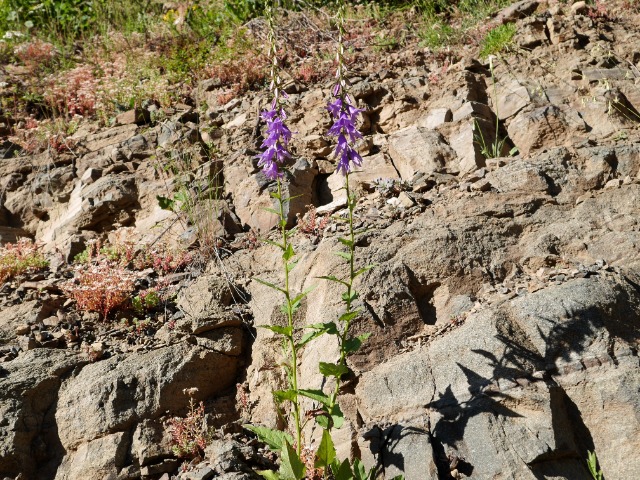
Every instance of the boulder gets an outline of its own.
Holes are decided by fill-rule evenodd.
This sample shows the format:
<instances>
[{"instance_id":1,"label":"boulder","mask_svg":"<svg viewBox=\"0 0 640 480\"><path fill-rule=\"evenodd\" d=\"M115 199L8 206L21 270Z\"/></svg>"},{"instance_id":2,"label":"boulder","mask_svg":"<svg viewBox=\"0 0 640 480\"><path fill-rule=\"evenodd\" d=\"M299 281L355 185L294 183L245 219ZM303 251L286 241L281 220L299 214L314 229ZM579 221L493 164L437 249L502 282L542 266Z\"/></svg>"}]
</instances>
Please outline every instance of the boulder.
<instances>
[{"instance_id":1,"label":"boulder","mask_svg":"<svg viewBox=\"0 0 640 480\"><path fill-rule=\"evenodd\" d=\"M455 153L446 142L441 134L437 132L424 127L409 127L392 134L389 138L389 153L395 167L403 180L411 180L417 172L430 173L444 171L455 158Z\"/></svg>"}]
</instances>

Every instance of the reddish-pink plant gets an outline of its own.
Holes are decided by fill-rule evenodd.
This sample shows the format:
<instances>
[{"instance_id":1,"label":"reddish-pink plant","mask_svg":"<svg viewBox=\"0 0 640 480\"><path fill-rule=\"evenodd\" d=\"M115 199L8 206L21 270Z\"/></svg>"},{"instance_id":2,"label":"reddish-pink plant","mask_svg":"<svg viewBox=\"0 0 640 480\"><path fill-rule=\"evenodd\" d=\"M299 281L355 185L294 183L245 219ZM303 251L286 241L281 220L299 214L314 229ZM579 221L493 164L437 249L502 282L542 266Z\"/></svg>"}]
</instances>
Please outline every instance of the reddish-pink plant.
<instances>
[{"instance_id":1,"label":"reddish-pink plant","mask_svg":"<svg viewBox=\"0 0 640 480\"><path fill-rule=\"evenodd\" d=\"M92 311L100 313L105 321L111 311L128 303L135 286L136 274L121 267L117 263L102 259L93 264L75 266L76 274L75 278L62 284L61 289L71 298L75 300L79 309L85 311Z\"/></svg>"},{"instance_id":2,"label":"reddish-pink plant","mask_svg":"<svg viewBox=\"0 0 640 480\"><path fill-rule=\"evenodd\" d=\"M45 101L59 112L65 114L73 115L90 116L94 114L96 109L98 82L90 66L84 65L68 71L60 76L50 78L48 88L45 92Z\"/></svg>"},{"instance_id":3,"label":"reddish-pink plant","mask_svg":"<svg viewBox=\"0 0 640 480\"><path fill-rule=\"evenodd\" d=\"M0 283L1 283L17 275L23 274L27 272L40 270L46 267L48 264L43 255L38 249L37 245L31 240L27 238L21 238L15 243L8 243L0 247Z\"/></svg>"},{"instance_id":4,"label":"reddish-pink plant","mask_svg":"<svg viewBox=\"0 0 640 480\"><path fill-rule=\"evenodd\" d=\"M55 48L52 44L35 38L34 40L20 44L14 50L15 56L25 65L31 68L40 67L46 65L55 57L56 53Z\"/></svg>"},{"instance_id":5,"label":"reddish-pink plant","mask_svg":"<svg viewBox=\"0 0 640 480\"><path fill-rule=\"evenodd\" d=\"M182 458L190 458L201 456L212 437L211 430L207 427L206 422L203 401L196 407L194 400L191 397L189 414L184 418L175 417L168 420L171 437L172 450L177 457ZM187 389L184 393L197 392L197 389Z\"/></svg>"},{"instance_id":6,"label":"reddish-pink plant","mask_svg":"<svg viewBox=\"0 0 640 480\"><path fill-rule=\"evenodd\" d=\"M307 236L320 236L323 232L330 222L330 218L328 215L324 216L319 216L314 205L309 205L307 213L302 216L297 213L297 221L298 231Z\"/></svg>"}]
</instances>

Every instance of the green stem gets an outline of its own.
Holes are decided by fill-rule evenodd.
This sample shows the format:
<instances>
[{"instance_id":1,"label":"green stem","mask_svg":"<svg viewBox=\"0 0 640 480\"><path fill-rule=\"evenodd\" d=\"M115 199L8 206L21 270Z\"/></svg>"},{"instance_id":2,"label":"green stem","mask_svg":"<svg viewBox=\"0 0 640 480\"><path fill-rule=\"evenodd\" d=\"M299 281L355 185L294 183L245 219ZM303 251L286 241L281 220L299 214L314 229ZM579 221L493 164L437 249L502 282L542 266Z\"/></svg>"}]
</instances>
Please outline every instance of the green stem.
<instances>
[{"instance_id":1,"label":"green stem","mask_svg":"<svg viewBox=\"0 0 640 480\"><path fill-rule=\"evenodd\" d=\"M345 313L352 313L352 299L353 285L355 278L355 241L354 218L354 211L356 204L352 196L349 184L349 172L345 176L345 188L347 196L348 210L349 238L350 242L349 247L350 258L349 263L350 271L349 278L346 289L347 296L345 301L346 305L346 309ZM340 356L339 365L346 365L346 354L345 343L348 338L348 334L351 320L346 320L343 330L339 337ZM340 379L339 376L336 380L335 388L330 399L330 410L335 406L339 392L340 386Z\"/></svg>"},{"instance_id":2,"label":"green stem","mask_svg":"<svg viewBox=\"0 0 640 480\"><path fill-rule=\"evenodd\" d=\"M300 404L298 400L297 349L295 341L294 333L293 306L290 291L290 286L288 260L283 255L283 264L285 276L285 283L284 288L287 305L286 309L288 326L292 333L286 337L289 344L291 357L291 388L294 392L293 407L293 413L295 425L296 441L296 449L299 456L301 454L302 446L302 433L300 409ZM282 237L282 242L283 252L287 252L289 245L289 241L286 229L287 221L285 214L285 200L282 195L282 186L281 181L278 177L277 183L278 193L280 224Z\"/></svg>"},{"instance_id":3,"label":"green stem","mask_svg":"<svg viewBox=\"0 0 640 480\"><path fill-rule=\"evenodd\" d=\"M492 79L495 108L496 110L496 116L495 139L493 148L494 152L494 158L500 157L502 152L497 150L500 148L499 143L499 120L498 99L497 95L496 82L494 72L493 61L494 60L490 59L490 70Z\"/></svg>"}]
</instances>

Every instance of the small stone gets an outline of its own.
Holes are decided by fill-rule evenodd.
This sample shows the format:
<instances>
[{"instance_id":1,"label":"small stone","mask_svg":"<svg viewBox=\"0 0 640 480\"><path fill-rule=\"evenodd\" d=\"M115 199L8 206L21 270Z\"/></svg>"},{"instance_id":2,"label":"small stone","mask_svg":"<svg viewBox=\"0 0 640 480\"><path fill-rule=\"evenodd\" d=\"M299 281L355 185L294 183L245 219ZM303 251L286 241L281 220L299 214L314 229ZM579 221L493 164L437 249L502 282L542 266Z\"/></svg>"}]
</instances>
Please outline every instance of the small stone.
<instances>
[{"instance_id":1,"label":"small stone","mask_svg":"<svg viewBox=\"0 0 640 480\"><path fill-rule=\"evenodd\" d=\"M102 176L102 169L88 168L84 173L81 178L81 180L82 184L87 185L88 185L94 182Z\"/></svg>"},{"instance_id":2,"label":"small stone","mask_svg":"<svg viewBox=\"0 0 640 480\"><path fill-rule=\"evenodd\" d=\"M407 208L411 208L415 203L413 199L405 192L401 192L398 197L399 202L402 207Z\"/></svg>"},{"instance_id":3,"label":"small stone","mask_svg":"<svg viewBox=\"0 0 640 480\"><path fill-rule=\"evenodd\" d=\"M29 334L31 330L29 325L27 324L23 324L18 326L15 328L15 334L18 335L25 335Z\"/></svg>"},{"instance_id":4,"label":"small stone","mask_svg":"<svg viewBox=\"0 0 640 480\"><path fill-rule=\"evenodd\" d=\"M607 182L604 187L606 189L614 188L618 188L623 184L623 180L621 179L612 179Z\"/></svg>"},{"instance_id":5,"label":"small stone","mask_svg":"<svg viewBox=\"0 0 640 480\"><path fill-rule=\"evenodd\" d=\"M22 351L26 351L34 349L37 345L36 342L34 338L30 336L19 336L17 342L18 340L18 345L21 349Z\"/></svg>"},{"instance_id":6,"label":"small stone","mask_svg":"<svg viewBox=\"0 0 640 480\"><path fill-rule=\"evenodd\" d=\"M485 192L490 190L491 188L491 184L488 180L484 179L480 179L482 180L477 181L471 185L471 189L475 191Z\"/></svg>"}]
</instances>

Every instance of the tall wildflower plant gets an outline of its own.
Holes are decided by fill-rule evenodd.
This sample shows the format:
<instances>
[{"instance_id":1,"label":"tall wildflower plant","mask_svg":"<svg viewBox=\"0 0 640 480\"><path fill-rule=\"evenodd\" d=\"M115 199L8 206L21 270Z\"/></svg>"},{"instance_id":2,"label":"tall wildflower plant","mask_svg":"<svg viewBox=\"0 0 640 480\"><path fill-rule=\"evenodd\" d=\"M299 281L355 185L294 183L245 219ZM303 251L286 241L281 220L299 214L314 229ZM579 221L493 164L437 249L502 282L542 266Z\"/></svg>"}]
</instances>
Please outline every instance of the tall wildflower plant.
<instances>
[{"instance_id":1,"label":"tall wildflower plant","mask_svg":"<svg viewBox=\"0 0 640 480\"><path fill-rule=\"evenodd\" d=\"M263 150L258 163L266 177L277 184L277 191L271 194L277 204L277 209L266 209L279 217L278 225L281 236L278 242L266 241L281 251L284 285L278 285L259 279L255 280L284 295L285 299L281 309L286 318L286 326L269 326L265 327L282 337L286 360L283 365L288 381L288 389L273 392L276 401L279 406L286 402L291 402L291 418L285 418L293 434L261 427L246 426L274 450L280 451L281 465L278 473L269 471L261 472L265 478L288 478L300 479L306 477L305 466L301 459L304 442L302 435L303 421L299 396L302 392L299 388L298 353L306 340L296 341L296 327L294 323L294 315L308 291L297 294L293 294L290 283L290 273L296 265L295 254L291 239L294 232L287 229L287 217L285 212L291 199L285 195L283 190L284 166L285 160L290 156L288 146L292 133L286 125L287 116L284 106L286 95L282 90L277 55L277 44L275 30L273 5L267 5L265 11L269 26L269 55L271 63L270 78L271 105L261 115L267 127L265 138L261 146Z\"/></svg>"},{"instance_id":2,"label":"tall wildflower plant","mask_svg":"<svg viewBox=\"0 0 640 480\"><path fill-rule=\"evenodd\" d=\"M288 389L273 392L277 403L292 402L292 416L295 439L287 432L252 426L246 426L273 449L280 452L280 467L278 471L263 471L259 473L268 480L297 480L316 478L322 474L325 479L346 480L372 480L376 475L375 467L367 471L360 460L338 459L332 436L332 430L343 426L344 418L337 401L343 376L349 373L347 357L357 351L369 335L351 336L350 325L361 313L357 305L358 294L354 288L355 279L373 267L356 268L355 251L357 233L354 223L354 215L358 199L348 183L352 168L362 166L362 159L356 148L356 142L362 136L357 127L360 111L347 90L344 39L345 0L339 0L337 16L339 39L336 59L337 65L336 80L327 109L334 121L326 135L336 138L335 153L338 171L344 175L348 210L348 235L338 239L346 249L336 252L346 263L348 275L342 278L335 276L321 277L343 287L342 300L345 308L337 320L296 328L293 320L294 314L308 291L295 295L290 290L289 275L296 263L294 250L290 238L293 232L286 229L285 207L290 199L282 194L283 161L289 156L287 148L291 133L285 125L286 115L282 105L283 93L280 89L272 8L268 5L266 12L269 21L271 70L271 91L273 98L270 108L261 115L267 125L267 134L262 146L264 150L260 157L259 164L268 178L277 182L277 193L271 193L280 208L268 210L278 215L281 234L281 242L269 242L281 250L284 275L284 286L278 286L263 280L255 279L285 296L282 310L287 319L287 325L266 327L283 337L288 359L285 367L289 381ZM328 393L320 389L300 389L297 367L298 353L303 346L324 334L335 335L340 353L336 362L319 362L319 371L327 379L333 379ZM322 437L317 448L313 449L304 444L301 401L303 396L319 406L305 413L304 418L313 418L322 429ZM304 335L295 335L304 329Z\"/></svg>"}]
</instances>

